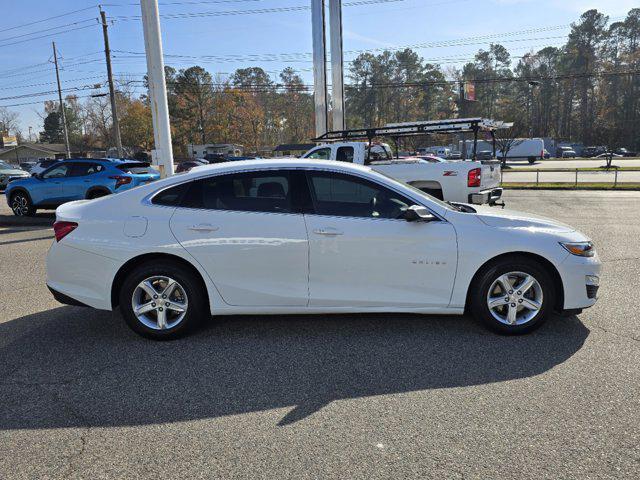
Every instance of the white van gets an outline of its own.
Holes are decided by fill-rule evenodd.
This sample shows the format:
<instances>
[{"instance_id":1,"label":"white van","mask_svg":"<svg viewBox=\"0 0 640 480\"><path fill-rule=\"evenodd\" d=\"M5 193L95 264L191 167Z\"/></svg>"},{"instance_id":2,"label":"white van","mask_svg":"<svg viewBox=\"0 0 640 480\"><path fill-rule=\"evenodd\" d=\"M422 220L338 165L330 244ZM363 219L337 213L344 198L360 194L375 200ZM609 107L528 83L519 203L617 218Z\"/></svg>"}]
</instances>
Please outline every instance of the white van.
<instances>
[{"instance_id":1,"label":"white van","mask_svg":"<svg viewBox=\"0 0 640 480\"><path fill-rule=\"evenodd\" d=\"M544 142L542 138L516 138L513 142L506 156L507 160L515 161L520 160L525 160L532 164L536 161L544 159ZM486 150L492 150L492 143L484 140L477 141L477 151ZM473 149L473 141L466 140L467 156L470 156ZM496 157L502 161L503 155L498 143L496 147ZM462 142L460 142L460 147L462 150Z\"/></svg>"}]
</instances>

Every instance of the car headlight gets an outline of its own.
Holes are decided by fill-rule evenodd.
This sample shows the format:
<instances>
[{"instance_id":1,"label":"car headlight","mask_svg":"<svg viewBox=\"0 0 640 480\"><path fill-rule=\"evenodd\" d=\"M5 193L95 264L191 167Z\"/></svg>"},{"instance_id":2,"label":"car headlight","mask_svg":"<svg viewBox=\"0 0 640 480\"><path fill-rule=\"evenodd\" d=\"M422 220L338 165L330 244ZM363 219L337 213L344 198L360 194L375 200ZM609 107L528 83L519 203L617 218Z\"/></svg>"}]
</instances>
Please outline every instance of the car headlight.
<instances>
[{"instance_id":1,"label":"car headlight","mask_svg":"<svg viewBox=\"0 0 640 480\"><path fill-rule=\"evenodd\" d=\"M592 242L588 241L586 242L560 242L560 245L564 248L570 253L577 256L586 257L593 257L595 254L595 248Z\"/></svg>"}]
</instances>

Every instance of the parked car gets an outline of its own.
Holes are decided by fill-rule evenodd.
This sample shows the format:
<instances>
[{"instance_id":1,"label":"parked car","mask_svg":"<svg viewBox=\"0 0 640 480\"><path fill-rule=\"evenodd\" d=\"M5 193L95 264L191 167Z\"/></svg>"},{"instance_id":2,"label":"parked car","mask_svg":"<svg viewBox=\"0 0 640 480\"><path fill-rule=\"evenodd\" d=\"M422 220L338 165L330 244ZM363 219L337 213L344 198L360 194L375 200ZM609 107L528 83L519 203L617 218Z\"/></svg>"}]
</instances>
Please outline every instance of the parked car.
<instances>
[{"instance_id":1,"label":"parked car","mask_svg":"<svg viewBox=\"0 0 640 480\"><path fill-rule=\"evenodd\" d=\"M591 158L596 157L601 154L606 152L607 151L606 147L602 146L589 146L585 148L584 147L582 154L583 157L587 158Z\"/></svg>"},{"instance_id":2,"label":"parked car","mask_svg":"<svg viewBox=\"0 0 640 480\"><path fill-rule=\"evenodd\" d=\"M30 172L32 175L41 173L56 163L62 161L62 159L41 159L31 168Z\"/></svg>"},{"instance_id":3,"label":"parked car","mask_svg":"<svg viewBox=\"0 0 640 480\"><path fill-rule=\"evenodd\" d=\"M543 151L543 157L544 159L548 159L550 158L550 154L545 148Z\"/></svg>"},{"instance_id":4,"label":"parked car","mask_svg":"<svg viewBox=\"0 0 640 480\"><path fill-rule=\"evenodd\" d=\"M109 159L85 159L81 158L56 162L46 170L33 176L11 182L5 192L7 202L16 216L31 216L35 214L37 209L52 209L66 202L83 199L92 199L130 189L136 186L151 182L160 178L160 174L147 163L143 162Z\"/></svg>"},{"instance_id":5,"label":"parked car","mask_svg":"<svg viewBox=\"0 0 640 480\"><path fill-rule=\"evenodd\" d=\"M628 149L624 148L619 148L615 150L615 153L623 157L632 157L636 156L636 152L629 151Z\"/></svg>"},{"instance_id":6,"label":"parked car","mask_svg":"<svg viewBox=\"0 0 640 480\"><path fill-rule=\"evenodd\" d=\"M574 158L577 156L575 150L574 151L571 147L565 146L561 146L563 147L558 147L556 153L556 158Z\"/></svg>"},{"instance_id":7,"label":"parked car","mask_svg":"<svg viewBox=\"0 0 640 480\"><path fill-rule=\"evenodd\" d=\"M37 162L28 161L26 162L22 162L19 164L21 169L25 171L30 173L32 168L36 165Z\"/></svg>"},{"instance_id":8,"label":"parked car","mask_svg":"<svg viewBox=\"0 0 640 480\"><path fill-rule=\"evenodd\" d=\"M47 285L58 301L108 310L119 308L127 324L138 334L155 339L170 339L182 335L210 315L251 314L386 312L442 314L462 314L467 309L488 327L501 333L520 334L540 326L554 310L575 314L596 302L601 264L590 239L570 226L540 217L488 207L446 203L368 167L343 162L296 160L245 161L206 166L116 195L87 202L70 202L56 209L55 240L47 256Z\"/></svg>"},{"instance_id":9,"label":"parked car","mask_svg":"<svg viewBox=\"0 0 640 480\"><path fill-rule=\"evenodd\" d=\"M16 180L29 177L29 174L16 166L7 163L3 161L0 161L0 189L5 190L9 183Z\"/></svg>"},{"instance_id":10,"label":"parked car","mask_svg":"<svg viewBox=\"0 0 640 480\"><path fill-rule=\"evenodd\" d=\"M481 161L484 160L489 160L493 159L493 152L490 150L481 150L476 153L476 159Z\"/></svg>"},{"instance_id":11,"label":"parked car","mask_svg":"<svg viewBox=\"0 0 640 480\"><path fill-rule=\"evenodd\" d=\"M200 166L207 165L210 163L203 159L195 159L183 161L177 164L175 171L175 173L181 173L186 172L190 170L195 167Z\"/></svg>"}]
</instances>

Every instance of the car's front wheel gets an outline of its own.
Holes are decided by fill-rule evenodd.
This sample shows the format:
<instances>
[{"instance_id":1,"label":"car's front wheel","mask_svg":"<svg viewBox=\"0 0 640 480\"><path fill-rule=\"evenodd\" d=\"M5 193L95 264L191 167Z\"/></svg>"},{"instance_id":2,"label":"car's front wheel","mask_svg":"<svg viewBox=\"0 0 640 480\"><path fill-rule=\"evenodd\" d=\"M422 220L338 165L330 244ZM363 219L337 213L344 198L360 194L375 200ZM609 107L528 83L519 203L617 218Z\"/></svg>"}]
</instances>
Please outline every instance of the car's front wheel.
<instances>
[{"instance_id":1,"label":"car's front wheel","mask_svg":"<svg viewBox=\"0 0 640 480\"><path fill-rule=\"evenodd\" d=\"M510 257L496 263L483 271L475 281L470 294L470 304L473 315L490 329L499 333L510 334L519 334L526 333L535 329L542 325L553 309L555 301L555 290L552 278L544 267L536 261L526 258Z\"/></svg>"},{"instance_id":2,"label":"car's front wheel","mask_svg":"<svg viewBox=\"0 0 640 480\"><path fill-rule=\"evenodd\" d=\"M23 192L15 192L11 197L10 205L14 215L19 216L32 216L36 214L36 209L33 204L33 203L27 194Z\"/></svg>"},{"instance_id":3,"label":"car's front wheel","mask_svg":"<svg viewBox=\"0 0 640 480\"><path fill-rule=\"evenodd\" d=\"M132 330L145 337L157 340L171 340L182 336L198 324L204 316L208 306L205 301L206 295L200 282L191 271L179 263L169 260L160 260L141 265L133 270L124 281L120 293L120 308L125 321Z\"/></svg>"}]
</instances>

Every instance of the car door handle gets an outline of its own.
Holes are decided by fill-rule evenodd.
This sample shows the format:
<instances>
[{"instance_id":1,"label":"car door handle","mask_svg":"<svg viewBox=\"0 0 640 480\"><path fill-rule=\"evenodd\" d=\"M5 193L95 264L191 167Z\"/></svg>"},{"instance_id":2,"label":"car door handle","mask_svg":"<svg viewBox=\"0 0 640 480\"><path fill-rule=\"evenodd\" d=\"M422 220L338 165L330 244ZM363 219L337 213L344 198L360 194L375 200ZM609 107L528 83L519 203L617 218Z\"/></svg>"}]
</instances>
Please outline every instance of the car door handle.
<instances>
[{"instance_id":1,"label":"car door handle","mask_svg":"<svg viewBox=\"0 0 640 480\"><path fill-rule=\"evenodd\" d=\"M197 232L212 232L216 231L220 228L219 227L208 224L201 224L197 225L194 225L188 228L189 230Z\"/></svg>"},{"instance_id":2,"label":"car door handle","mask_svg":"<svg viewBox=\"0 0 640 480\"><path fill-rule=\"evenodd\" d=\"M328 228L321 228L313 230L314 233L319 235L334 236L341 235L344 233L342 232L330 227L326 227Z\"/></svg>"}]
</instances>

